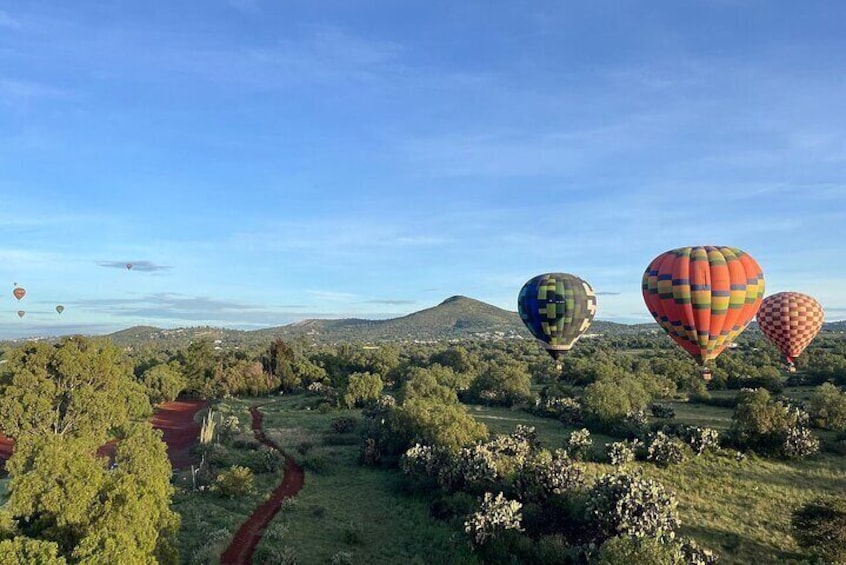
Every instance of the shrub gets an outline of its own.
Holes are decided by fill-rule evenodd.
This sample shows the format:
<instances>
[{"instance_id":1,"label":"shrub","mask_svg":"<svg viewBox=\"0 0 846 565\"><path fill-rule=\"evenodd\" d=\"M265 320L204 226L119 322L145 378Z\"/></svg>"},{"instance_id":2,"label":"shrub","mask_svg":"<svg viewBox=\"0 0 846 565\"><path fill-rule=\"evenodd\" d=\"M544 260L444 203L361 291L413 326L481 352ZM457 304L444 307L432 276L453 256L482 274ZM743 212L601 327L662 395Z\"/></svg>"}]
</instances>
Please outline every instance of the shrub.
<instances>
[{"instance_id":1,"label":"shrub","mask_svg":"<svg viewBox=\"0 0 846 565\"><path fill-rule=\"evenodd\" d=\"M797 426L789 429L786 434L782 448L782 452L786 457L796 459L802 458L817 454L820 450L820 442L810 429L803 427Z\"/></svg>"},{"instance_id":2,"label":"shrub","mask_svg":"<svg viewBox=\"0 0 846 565\"><path fill-rule=\"evenodd\" d=\"M653 416L657 418L666 419L675 418L675 411L674 407L668 404L656 403L650 404L650 409Z\"/></svg>"},{"instance_id":3,"label":"shrub","mask_svg":"<svg viewBox=\"0 0 846 565\"><path fill-rule=\"evenodd\" d=\"M791 522L793 535L799 546L807 549L827 562L836 563L846 562L846 503L841 499L826 500L822 499L817 499L806 504L793 512Z\"/></svg>"},{"instance_id":4,"label":"shrub","mask_svg":"<svg viewBox=\"0 0 846 565\"><path fill-rule=\"evenodd\" d=\"M332 420L331 425L332 431L339 434L348 433L353 431L358 423L358 419L351 417L340 417Z\"/></svg>"},{"instance_id":5,"label":"shrub","mask_svg":"<svg viewBox=\"0 0 846 565\"><path fill-rule=\"evenodd\" d=\"M650 444L648 449L647 460L661 467L666 467L673 464L677 464L683 461L685 456L685 445L677 438L668 436L660 431L655 435Z\"/></svg>"},{"instance_id":6,"label":"shrub","mask_svg":"<svg viewBox=\"0 0 846 565\"><path fill-rule=\"evenodd\" d=\"M615 536L603 543L596 558L596 565L681 565L682 561L678 559L678 553L675 545L655 538L638 538L627 536Z\"/></svg>"},{"instance_id":7,"label":"shrub","mask_svg":"<svg viewBox=\"0 0 846 565\"><path fill-rule=\"evenodd\" d=\"M720 435L718 431L714 429L695 426L689 426L685 434L685 440L697 456L708 450L717 450L720 446Z\"/></svg>"},{"instance_id":8,"label":"shrub","mask_svg":"<svg viewBox=\"0 0 846 565\"><path fill-rule=\"evenodd\" d=\"M814 390L809 400L808 410L811 422L815 427L841 432L846 430L846 395L831 383L825 383Z\"/></svg>"},{"instance_id":9,"label":"shrub","mask_svg":"<svg viewBox=\"0 0 846 565\"><path fill-rule=\"evenodd\" d=\"M553 495L561 495L574 489L580 488L584 485L583 470L572 462L566 451L558 450L552 453L546 450L541 450L528 460L521 470L517 488L520 492L524 500L544 500Z\"/></svg>"},{"instance_id":10,"label":"shrub","mask_svg":"<svg viewBox=\"0 0 846 565\"><path fill-rule=\"evenodd\" d=\"M465 531L470 537L473 544L479 546L483 545L506 530L522 531L522 516L521 511L522 503L508 499L500 492L495 498L490 492L486 492L480 502L480 508L465 521Z\"/></svg>"},{"instance_id":11,"label":"shrub","mask_svg":"<svg viewBox=\"0 0 846 565\"><path fill-rule=\"evenodd\" d=\"M583 429L572 431L566 443L566 449L571 458L578 460L588 460L593 443L588 429Z\"/></svg>"},{"instance_id":12,"label":"shrub","mask_svg":"<svg viewBox=\"0 0 846 565\"><path fill-rule=\"evenodd\" d=\"M618 536L610 539L602 545L598 554L596 564L601 565L711 565L718 562L718 557L712 551L698 547L694 541L685 539L677 540L646 538L636 538L628 536Z\"/></svg>"},{"instance_id":13,"label":"shrub","mask_svg":"<svg viewBox=\"0 0 846 565\"><path fill-rule=\"evenodd\" d=\"M589 491L585 510L587 522L593 527L592 532L595 542L602 542L609 538L619 535L638 537L659 537L672 535L679 522L676 509L677 503L675 496L654 480L644 478L639 474L618 473L602 475Z\"/></svg>"},{"instance_id":14,"label":"shrub","mask_svg":"<svg viewBox=\"0 0 846 565\"><path fill-rule=\"evenodd\" d=\"M620 442L615 442L610 444L606 444L607 454L610 464L616 466L622 466L635 460L635 453L634 449L630 443L625 441Z\"/></svg>"},{"instance_id":15,"label":"shrub","mask_svg":"<svg viewBox=\"0 0 846 565\"><path fill-rule=\"evenodd\" d=\"M253 473L249 468L240 466L233 466L227 471L220 473L217 477L215 483L217 491L224 496L231 497L236 497L251 494L254 489Z\"/></svg>"},{"instance_id":16,"label":"shrub","mask_svg":"<svg viewBox=\"0 0 846 565\"><path fill-rule=\"evenodd\" d=\"M800 414L791 410L781 402L774 401L766 389L759 389L754 391L745 391L738 395L738 405L734 412L731 433L733 439L738 446L750 448L763 453L779 453L783 445L788 430L797 425Z\"/></svg>"}]
</instances>

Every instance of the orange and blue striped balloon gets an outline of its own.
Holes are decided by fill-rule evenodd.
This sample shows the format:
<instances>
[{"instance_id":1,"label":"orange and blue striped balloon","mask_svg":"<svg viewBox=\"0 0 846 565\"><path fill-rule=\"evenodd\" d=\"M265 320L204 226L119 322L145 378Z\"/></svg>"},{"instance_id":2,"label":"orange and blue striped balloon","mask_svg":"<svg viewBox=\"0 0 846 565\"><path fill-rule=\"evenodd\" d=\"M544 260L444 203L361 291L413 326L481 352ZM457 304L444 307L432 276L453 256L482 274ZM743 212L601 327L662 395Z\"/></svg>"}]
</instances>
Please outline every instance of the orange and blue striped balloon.
<instances>
[{"instance_id":1,"label":"orange and blue striped balloon","mask_svg":"<svg viewBox=\"0 0 846 565\"><path fill-rule=\"evenodd\" d=\"M698 246L674 249L661 254L650 263L644 274L642 282L643 297L650 312L661 327L684 349L704 367L707 362L714 359L739 336L756 315L764 295L764 278L760 266L749 254L737 248L717 246Z\"/></svg>"}]
</instances>

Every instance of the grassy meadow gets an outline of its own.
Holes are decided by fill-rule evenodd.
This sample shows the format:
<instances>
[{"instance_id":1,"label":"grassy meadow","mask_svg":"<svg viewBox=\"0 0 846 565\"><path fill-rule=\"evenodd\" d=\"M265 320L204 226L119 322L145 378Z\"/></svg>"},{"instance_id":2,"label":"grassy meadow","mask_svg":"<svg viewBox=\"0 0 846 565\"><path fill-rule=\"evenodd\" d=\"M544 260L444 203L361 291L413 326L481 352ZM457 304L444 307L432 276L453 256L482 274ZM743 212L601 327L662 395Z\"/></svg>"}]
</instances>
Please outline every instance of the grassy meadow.
<instances>
[{"instance_id":1,"label":"grassy meadow","mask_svg":"<svg viewBox=\"0 0 846 565\"><path fill-rule=\"evenodd\" d=\"M281 397L262 407L266 433L305 468L305 486L296 498L285 504L267 530L255 553L255 562L327 563L340 554L349 554L355 563L476 563L457 524L443 523L429 516L426 500L404 493L400 472L359 466L359 431L339 434L331 430L331 420L345 416L361 419L358 410L335 410L325 413L310 409L310 400L304 396ZM790 563L803 558L789 531L790 512L802 503L822 494L839 494L846 491L846 466L842 457L825 454L804 461L782 461L749 456L738 462L733 451L687 458L683 463L663 469L650 464L632 463L628 467L642 466L646 475L658 479L677 494L682 522L681 532L719 552L723 563ZM181 536L184 563L213 563L236 529L281 479L281 472L257 476L255 495L238 499L225 499L212 494L182 492L174 505L183 517ZM536 427L541 443L550 448L562 447L570 428L555 420L541 418L516 409L468 406L469 413L488 426L492 434L510 432L519 424ZM731 422L731 409L676 402L676 421L725 429ZM238 416L245 430L249 424L248 405L269 402L265 399L229 399L215 409ZM595 477L614 468L602 463L584 463L586 476ZM593 434L596 455L600 457L611 437Z\"/></svg>"}]
</instances>

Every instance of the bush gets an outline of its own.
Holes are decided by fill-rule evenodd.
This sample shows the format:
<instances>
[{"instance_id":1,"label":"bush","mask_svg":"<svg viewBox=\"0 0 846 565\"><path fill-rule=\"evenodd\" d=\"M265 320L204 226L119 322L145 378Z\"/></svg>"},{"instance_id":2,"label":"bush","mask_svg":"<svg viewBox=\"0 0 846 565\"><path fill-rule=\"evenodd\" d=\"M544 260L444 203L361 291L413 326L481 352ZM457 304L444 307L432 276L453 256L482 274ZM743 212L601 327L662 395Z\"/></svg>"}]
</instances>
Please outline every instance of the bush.
<instances>
[{"instance_id":1,"label":"bush","mask_svg":"<svg viewBox=\"0 0 846 565\"><path fill-rule=\"evenodd\" d=\"M596 560L596 565L680 565L684 562L680 561L676 545L664 542L658 539L650 538L636 538L628 536L615 536L602 544Z\"/></svg>"},{"instance_id":2,"label":"bush","mask_svg":"<svg viewBox=\"0 0 846 565\"><path fill-rule=\"evenodd\" d=\"M635 450L630 442L623 441L621 442L615 442L610 444L606 444L607 454L610 464L616 466L622 466L635 460Z\"/></svg>"},{"instance_id":3,"label":"bush","mask_svg":"<svg viewBox=\"0 0 846 565\"><path fill-rule=\"evenodd\" d=\"M591 451L593 444L589 430L583 429L572 431L566 443L566 450L570 457L576 460L589 460Z\"/></svg>"},{"instance_id":4,"label":"bush","mask_svg":"<svg viewBox=\"0 0 846 565\"><path fill-rule=\"evenodd\" d=\"M816 427L840 432L846 430L846 395L831 383L825 383L814 390L808 402L808 410L811 422Z\"/></svg>"},{"instance_id":5,"label":"bush","mask_svg":"<svg viewBox=\"0 0 846 565\"><path fill-rule=\"evenodd\" d=\"M339 434L350 433L355 429L358 423L358 419L351 417L340 417L332 420L331 425L332 431Z\"/></svg>"},{"instance_id":6,"label":"bush","mask_svg":"<svg viewBox=\"0 0 846 565\"><path fill-rule=\"evenodd\" d=\"M556 450L553 454L546 450L541 450L528 460L522 469L518 488L524 500L544 500L554 495L562 495L575 489L581 488L584 484L583 472L581 468L575 465L566 452L562 450Z\"/></svg>"},{"instance_id":7,"label":"bush","mask_svg":"<svg viewBox=\"0 0 846 565\"><path fill-rule=\"evenodd\" d=\"M680 523L676 509L677 503L675 496L654 480L644 478L639 474L618 473L602 475L589 491L585 511L585 519L592 527L591 532L595 542L602 542L614 536L623 535L635 537L656 537L671 536Z\"/></svg>"},{"instance_id":8,"label":"bush","mask_svg":"<svg viewBox=\"0 0 846 565\"><path fill-rule=\"evenodd\" d=\"M685 445L677 438L668 436L660 431L655 435L650 444L648 449L647 460L661 467L665 467L682 462L685 456Z\"/></svg>"},{"instance_id":9,"label":"bush","mask_svg":"<svg viewBox=\"0 0 846 565\"><path fill-rule=\"evenodd\" d=\"M762 453L777 454L781 452L788 430L796 426L799 422L800 414L781 403L772 399L768 391L764 389L759 389L754 391L745 391L738 395L738 404L733 416L733 422L731 430L732 439L739 446L753 449Z\"/></svg>"},{"instance_id":10,"label":"bush","mask_svg":"<svg viewBox=\"0 0 846 565\"><path fill-rule=\"evenodd\" d=\"M695 426L689 426L686 431L684 440L691 448L697 456L708 450L718 450L720 446L720 435L718 431L714 429Z\"/></svg>"},{"instance_id":11,"label":"bush","mask_svg":"<svg viewBox=\"0 0 846 565\"><path fill-rule=\"evenodd\" d=\"M782 446L783 455L789 458L796 459L804 458L819 453L820 449L820 441L808 428L796 426L788 430Z\"/></svg>"},{"instance_id":12,"label":"bush","mask_svg":"<svg viewBox=\"0 0 846 565\"><path fill-rule=\"evenodd\" d=\"M253 471L248 468L240 466L233 466L227 471L220 473L217 477L215 483L216 489L221 495L232 498L247 495L252 493L254 489Z\"/></svg>"},{"instance_id":13,"label":"bush","mask_svg":"<svg viewBox=\"0 0 846 565\"><path fill-rule=\"evenodd\" d=\"M802 506L793 513L791 522L793 535L800 547L807 549L827 562L836 563L846 562L846 503L841 499L826 500L822 499L817 499Z\"/></svg>"},{"instance_id":14,"label":"bush","mask_svg":"<svg viewBox=\"0 0 846 565\"><path fill-rule=\"evenodd\" d=\"M497 537L506 530L522 531L522 516L521 511L522 503L506 499L501 491L495 498L492 493L486 492L480 502L480 509L468 518L464 525L465 531L470 537L473 544L479 546L485 545L489 541Z\"/></svg>"},{"instance_id":15,"label":"bush","mask_svg":"<svg viewBox=\"0 0 846 565\"><path fill-rule=\"evenodd\" d=\"M653 416L657 418L666 419L675 418L675 412L674 407L668 404L654 403L650 405L650 409Z\"/></svg>"}]
</instances>

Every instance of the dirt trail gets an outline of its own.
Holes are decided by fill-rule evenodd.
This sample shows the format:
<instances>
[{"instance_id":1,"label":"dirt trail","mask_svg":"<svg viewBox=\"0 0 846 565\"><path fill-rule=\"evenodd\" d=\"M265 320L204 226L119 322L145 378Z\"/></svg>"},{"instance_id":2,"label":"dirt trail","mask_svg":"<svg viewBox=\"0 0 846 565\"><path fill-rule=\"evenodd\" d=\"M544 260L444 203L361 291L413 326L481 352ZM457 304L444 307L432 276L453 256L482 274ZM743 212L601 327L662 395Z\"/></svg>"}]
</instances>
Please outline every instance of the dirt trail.
<instances>
[{"instance_id":1,"label":"dirt trail","mask_svg":"<svg viewBox=\"0 0 846 565\"><path fill-rule=\"evenodd\" d=\"M284 477L282 481L271 494L267 501L261 504L243 524L236 533L231 544L221 556L221 565L246 565L251 563L253 553L266 527L278 512L284 500L295 495L302 489L304 482L304 470L289 457L286 460ZM252 421L252 429L257 440L265 445L279 449L277 445L265 435L262 426L262 414L258 410L258 406L252 406L250 410Z\"/></svg>"},{"instance_id":2,"label":"dirt trail","mask_svg":"<svg viewBox=\"0 0 846 565\"><path fill-rule=\"evenodd\" d=\"M167 453L174 469L183 469L189 467L192 462L190 451L192 446L198 441L201 424L194 422L194 414L208 406L208 402L200 400L184 400L164 403L158 406L155 410L151 420L153 427L163 432L163 440L167 445ZM0 434L0 467L13 454L14 440ZM98 455L111 457L114 453L115 444L114 440L102 446L97 451Z\"/></svg>"}]
</instances>

